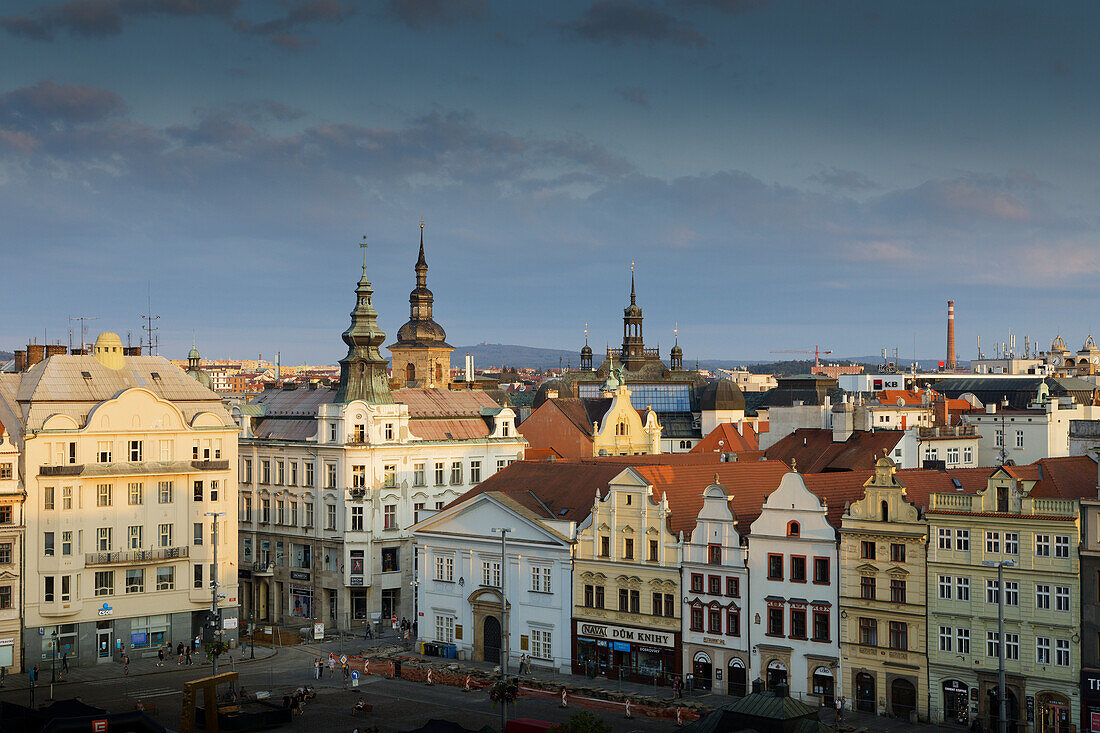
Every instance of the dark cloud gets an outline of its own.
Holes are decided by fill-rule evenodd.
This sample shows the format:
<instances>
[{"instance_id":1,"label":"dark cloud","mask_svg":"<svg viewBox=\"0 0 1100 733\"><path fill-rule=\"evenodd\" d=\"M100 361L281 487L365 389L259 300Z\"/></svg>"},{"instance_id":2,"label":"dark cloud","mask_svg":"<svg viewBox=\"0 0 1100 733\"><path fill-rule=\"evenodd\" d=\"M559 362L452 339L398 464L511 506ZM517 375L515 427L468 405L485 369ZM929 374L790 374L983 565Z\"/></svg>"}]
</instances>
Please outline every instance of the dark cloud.
<instances>
[{"instance_id":1,"label":"dark cloud","mask_svg":"<svg viewBox=\"0 0 1100 733\"><path fill-rule=\"evenodd\" d=\"M42 80L33 86L17 89L0 96L0 119L31 126L39 124L60 122L75 124L97 121L126 112L126 105L120 96L111 91L85 85L62 85L49 80Z\"/></svg>"},{"instance_id":2,"label":"dark cloud","mask_svg":"<svg viewBox=\"0 0 1100 733\"><path fill-rule=\"evenodd\" d=\"M829 188L857 192L878 189L879 185L861 173L854 171L841 169L833 167L809 177L809 181L821 184Z\"/></svg>"},{"instance_id":3,"label":"dark cloud","mask_svg":"<svg viewBox=\"0 0 1100 733\"><path fill-rule=\"evenodd\" d=\"M688 47L701 47L707 45L707 39L688 23L651 4L626 0L596 0L580 17L559 26L567 35L595 42L602 42L618 45L632 41L655 43L668 43Z\"/></svg>"},{"instance_id":4,"label":"dark cloud","mask_svg":"<svg viewBox=\"0 0 1100 733\"><path fill-rule=\"evenodd\" d=\"M645 89L640 87L626 87L617 89L617 93L626 101L648 109L650 106Z\"/></svg>"},{"instance_id":5,"label":"dark cloud","mask_svg":"<svg viewBox=\"0 0 1100 733\"><path fill-rule=\"evenodd\" d=\"M742 13L758 9L771 4L774 0L686 0L690 3L707 6L731 14Z\"/></svg>"},{"instance_id":6,"label":"dark cloud","mask_svg":"<svg viewBox=\"0 0 1100 733\"><path fill-rule=\"evenodd\" d=\"M389 0L387 8L390 14L411 28L420 30L434 26L444 27L451 26L466 20L479 20L485 17L488 5L487 0Z\"/></svg>"},{"instance_id":7,"label":"dark cloud","mask_svg":"<svg viewBox=\"0 0 1100 733\"><path fill-rule=\"evenodd\" d=\"M293 6L283 15L268 21L254 23L241 19L234 22L234 28L241 32L269 37L275 45L288 50L299 50L314 43L295 34L306 26L318 23L335 23L343 21L352 14L352 9L345 3L340 0L307 0Z\"/></svg>"},{"instance_id":8,"label":"dark cloud","mask_svg":"<svg viewBox=\"0 0 1100 733\"><path fill-rule=\"evenodd\" d=\"M14 35L42 41L52 41L57 31L65 31L73 35L87 37L102 37L120 34L126 22L140 17L153 16L186 17L209 16L225 18L232 17L240 5L240 0L72 0L64 3L48 6L28 14L16 14L0 16L0 27Z\"/></svg>"}]
</instances>

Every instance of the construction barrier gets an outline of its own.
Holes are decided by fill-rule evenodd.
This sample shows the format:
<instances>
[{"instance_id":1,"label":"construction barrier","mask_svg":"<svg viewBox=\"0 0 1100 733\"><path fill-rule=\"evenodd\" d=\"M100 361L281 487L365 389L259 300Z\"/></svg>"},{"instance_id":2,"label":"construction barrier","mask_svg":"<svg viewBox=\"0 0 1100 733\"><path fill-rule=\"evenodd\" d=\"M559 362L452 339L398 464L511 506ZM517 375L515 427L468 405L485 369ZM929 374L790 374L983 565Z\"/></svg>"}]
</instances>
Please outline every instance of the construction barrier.
<instances>
[{"instance_id":1,"label":"construction barrier","mask_svg":"<svg viewBox=\"0 0 1100 733\"><path fill-rule=\"evenodd\" d=\"M373 671L368 659L348 661L351 668L361 668L363 675L376 674L430 684L439 684L463 688L467 691L486 689L496 682L492 679L476 678L469 674L461 674L407 666L392 661L384 665L376 664ZM675 721L678 726L699 718L700 714L694 711L655 705L642 705L634 703L570 695L563 687L560 691L561 707L568 707L572 704L586 709L625 714L628 719L638 715ZM558 696L558 691L520 685L518 693L520 697L540 698L549 700Z\"/></svg>"}]
</instances>

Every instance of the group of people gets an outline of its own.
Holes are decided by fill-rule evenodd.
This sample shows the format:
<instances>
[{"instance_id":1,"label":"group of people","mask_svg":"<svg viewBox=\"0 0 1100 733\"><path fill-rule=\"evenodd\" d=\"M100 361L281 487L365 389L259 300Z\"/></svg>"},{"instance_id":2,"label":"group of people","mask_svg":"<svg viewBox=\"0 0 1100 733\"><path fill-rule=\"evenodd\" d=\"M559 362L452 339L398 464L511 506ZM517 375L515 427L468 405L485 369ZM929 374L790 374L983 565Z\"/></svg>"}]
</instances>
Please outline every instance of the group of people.
<instances>
[{"instance_id":1,"label":"group of people","mask_svg":"<svg viewBox=\"0 0 1100 733\"><path fill-rule=\"evenodd\" d=\"M170 642L163 647L158 648L158 659L157 666L160 667L164 666L165 662L170 660L174 652L177 659L177 665L192 665L192 648L191 644L185 645L181 642L177 643L174 650Z\"/></svg>"},{"instance_id":2,"label":"group of people","mask_svg":"<svg viewBox=\"0 0 1100 733\"><path fill-rule=\"evenodd\" d=\"M391 618L391 625L395 633L405 640L414 639L417 637L417 624L415 620L411 622L403 616L399 622L395 614Z\"/></svg>"},{"instance_id":3,"label":"group of people","mask_svg":"<svg viewBox=\"0 0 1100 733\"><path fill-rule=\"evenodd\" d=\"M303 713L305 701L315 698L316 694L312 686L300 687L293 693L284 695L283 700L283 706L290 709L293 715L299 715Z\"/></svg>"}]
</instances>

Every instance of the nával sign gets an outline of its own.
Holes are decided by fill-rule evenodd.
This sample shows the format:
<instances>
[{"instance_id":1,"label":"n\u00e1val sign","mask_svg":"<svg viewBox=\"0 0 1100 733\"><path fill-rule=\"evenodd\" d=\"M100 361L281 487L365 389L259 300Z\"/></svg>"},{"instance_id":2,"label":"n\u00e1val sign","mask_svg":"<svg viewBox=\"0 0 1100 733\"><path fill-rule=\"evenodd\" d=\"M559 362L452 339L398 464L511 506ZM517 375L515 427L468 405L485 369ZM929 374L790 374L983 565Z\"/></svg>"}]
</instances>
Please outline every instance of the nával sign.
<instances>
[{"instance_id":1,"label":"n\u00e1val sign","mask_svg":"<svg viewBox=\"0 0 1100 733\"><path fill-rule=\"evenodd\" d=\"M589 623L579 623L578 634L582 636L656 645L666 647L674 647L673 634L633 628Z\"/></svg>"}]
</instances>

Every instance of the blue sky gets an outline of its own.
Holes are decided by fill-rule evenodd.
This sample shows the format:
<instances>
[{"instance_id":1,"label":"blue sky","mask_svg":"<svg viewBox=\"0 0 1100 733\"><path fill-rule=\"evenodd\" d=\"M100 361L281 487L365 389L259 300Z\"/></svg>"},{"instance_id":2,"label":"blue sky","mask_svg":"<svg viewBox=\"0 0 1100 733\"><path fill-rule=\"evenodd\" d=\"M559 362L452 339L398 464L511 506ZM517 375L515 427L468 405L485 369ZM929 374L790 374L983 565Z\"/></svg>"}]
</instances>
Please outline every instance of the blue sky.
<instances>
[{"instance_id":1,"label":"blue sky","mask_svg":"<svg viewBox=\"0 0 1100 733\"><path fill-rule=\"evenodd\" d=\"M579 349L587 321L594 345L618 342L633 260L648 341L667 349L677 322L686 357L768 358L770 350L826 347L851 356L897 346L904 356L937 357L943 350L946 299L955 299L961 357L971 357L976 334L987 347L1012 331L1047 343L1059 332L1075 348L1094 327L1099 256L1100 148L1097 143L1100 8L1095 3L718 0L584 0L538 3L491 0L72 0L57 2L6 1L0 11L0 232L5 262L0 349L43 336L66 341L69 315L98 315L94 327L138 334L149 288L165 355L182 355L195 332L204 355L241 357L281 350L288 364L339 359L365 234L382 327L392 336L407 317L419 221L423 217L438 319L455 345L484 341Z\"/></svg>"}]
</instances>

